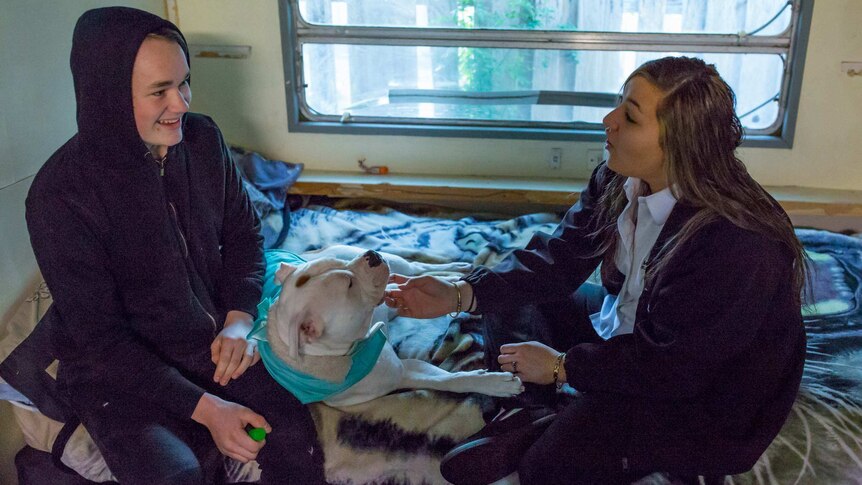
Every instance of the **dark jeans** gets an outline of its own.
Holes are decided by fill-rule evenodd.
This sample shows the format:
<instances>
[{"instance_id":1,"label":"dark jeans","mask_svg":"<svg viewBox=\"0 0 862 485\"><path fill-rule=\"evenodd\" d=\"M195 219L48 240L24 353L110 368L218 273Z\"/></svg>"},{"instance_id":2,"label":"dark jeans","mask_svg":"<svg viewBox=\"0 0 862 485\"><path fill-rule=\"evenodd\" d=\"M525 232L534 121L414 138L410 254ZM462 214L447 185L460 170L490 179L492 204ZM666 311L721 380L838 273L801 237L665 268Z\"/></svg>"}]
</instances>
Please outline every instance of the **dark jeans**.
<instances>
[{"instance_id":1,"label":"dark jeans","mask_svg":"<svg viewBox=\"0 0 862 485\"><path fill-rule=\"evenodd\" d=\"M517 400L520 404L539 404L558 407L557 418L527 452L519 464L519 480L522 485L628 484L649 473L630 470L627 465L627 452L632 443L632 431L638 412L630 400L617 396L594 396L580 393L564 403L558 402L554 386L527 384L525 394ZM535 306L529 306L502 313L483 314L487 364L490 369L499 370L498 357L501 344L529 341L540 341L559 351L564 351L579 343L603 342L590 323L589 315L600 310L606 291L600 285L586 283L567 300ZM502 404L510 408L514 403Z\"/></svg>"},{"instance_id":2,"label":"dark jeans","mask_svg":"<svg viewBox=\"0 0 862 485\"><path fill-rule=\"evenodd\" d=\"M497 360L502 344L536 341L549 345L559 351L564 351L579 343L602 341L591 324L589 316L600 310L607 291L600 285L585 283L569 299L541 305L532 305L511 310L504 313L489 313L483 315L483 334L485 341L485 359L487 368L500 371L500 365ZM539 404L553 407L556 402L556 393L553 386L543 386L527 383L523 394L512 401L503 403L504 407L511 407L521 404Z\"/></svg>"},{"instance_id":3,"label":"dark jeans","mask_svg":"<svg viewBox=\"0 0 862 485\"><path fill-rule=\"evenodd\" d=\"M170 415L138 398L119 397L95 406L78 400L75 407L83 424L93 438L112 472L122 484L211 484L223 481L223 458L216 447L207 428L187 418ZM270 377L261 361L248 369L244 375L223 387L212 383L210 366L203 365L193 380L210 392L224 399L244 405L264 416L273 429L256 459L262 469L261 484L324 484L323 455L309 410Z\"/></svg>"}]
</instances>

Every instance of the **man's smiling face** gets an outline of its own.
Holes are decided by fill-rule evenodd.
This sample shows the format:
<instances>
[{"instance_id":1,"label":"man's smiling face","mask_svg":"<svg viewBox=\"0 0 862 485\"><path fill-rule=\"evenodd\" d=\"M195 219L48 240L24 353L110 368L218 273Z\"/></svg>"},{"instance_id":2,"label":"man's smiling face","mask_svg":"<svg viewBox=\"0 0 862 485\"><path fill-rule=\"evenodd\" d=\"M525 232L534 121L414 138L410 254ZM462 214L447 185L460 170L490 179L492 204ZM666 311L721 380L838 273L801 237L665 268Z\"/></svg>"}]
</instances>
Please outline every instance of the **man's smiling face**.
<instances>
[{"instance_id":1,"label":"man's smiling face","mask_svg":"<svg viewBox=\"0 0 862 485\"><path fill-rule=\"evenodd\" d=\"M147 37L141 45L136 57L132 74L132 99L136 126L141 138L147 145L155 157L160 158L166 155L168 147L175 145L183 140L182 117L188 110L191 94L189 83L189 67L181 47L173 41L156 37Z\"/></svg>"}]
</instances>

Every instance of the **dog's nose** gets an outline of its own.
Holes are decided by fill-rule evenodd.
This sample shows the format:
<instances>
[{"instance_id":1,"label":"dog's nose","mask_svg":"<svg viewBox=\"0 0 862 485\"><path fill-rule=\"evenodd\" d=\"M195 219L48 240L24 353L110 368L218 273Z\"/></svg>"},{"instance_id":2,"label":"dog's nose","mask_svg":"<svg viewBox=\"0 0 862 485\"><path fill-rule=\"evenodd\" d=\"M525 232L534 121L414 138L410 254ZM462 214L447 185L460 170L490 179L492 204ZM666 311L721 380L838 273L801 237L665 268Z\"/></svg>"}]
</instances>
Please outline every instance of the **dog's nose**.
<instances>
[{"instance_id":1,"label":"dog's nose","mask_svg":"<svg viewBox=\"0 0 862 485\"><path fill-rule=\"evenodd\" d=\"M382 259L378 252L372 250L368 250L364 255L364 256L368 263L370 267L374 268L382 263Z\"/></svg>"}]
</instances>

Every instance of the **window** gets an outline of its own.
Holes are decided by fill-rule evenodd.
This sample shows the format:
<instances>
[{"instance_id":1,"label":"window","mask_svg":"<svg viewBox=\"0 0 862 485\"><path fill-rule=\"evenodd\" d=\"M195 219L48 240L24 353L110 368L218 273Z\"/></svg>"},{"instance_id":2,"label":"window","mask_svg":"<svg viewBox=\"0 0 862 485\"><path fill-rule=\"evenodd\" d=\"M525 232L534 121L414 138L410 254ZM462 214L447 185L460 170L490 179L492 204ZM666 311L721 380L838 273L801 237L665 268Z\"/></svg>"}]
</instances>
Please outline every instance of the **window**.
<instances>
[{"instance_id":1,"label":"window","mask_svg":"<svg viewBox=\"0 0 862 485\"><path fill-rule=\"evenodd\" d=\"M284 0L281 6L291 131L600 140L602 117L615 105L624 78L644 61L669 55L690 55L714 63L737 94L737 111L746 129L747 146L791 145L812 1L806 0L393 0Z\"/></svg>"}]
</instances>

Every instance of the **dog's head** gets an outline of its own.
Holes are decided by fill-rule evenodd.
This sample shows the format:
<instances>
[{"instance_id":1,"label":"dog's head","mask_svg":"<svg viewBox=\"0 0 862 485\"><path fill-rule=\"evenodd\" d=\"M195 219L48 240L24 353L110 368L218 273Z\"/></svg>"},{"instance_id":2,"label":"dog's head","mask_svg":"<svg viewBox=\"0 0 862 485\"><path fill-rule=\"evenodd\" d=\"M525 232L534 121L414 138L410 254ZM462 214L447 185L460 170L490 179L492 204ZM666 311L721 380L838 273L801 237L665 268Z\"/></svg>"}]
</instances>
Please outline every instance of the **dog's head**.
<instances>
[{"instance_id":1,"label":"dog's head","mask_svg":"<svg viewBox=\"0 0 862 485\"><path fill-rule=\"evenodd\" d=\"M289 358L297 359L303 347L313 348L316 355L344 355L353 342L366 336L374 309L382 300L389 276L388 264L375 251L369 251L348 262L335 259L320 259L299 265L281 264L275 275L276 283L282 285L280 296L270 308L267 322L270 342L276 352L283 348Z\"/></svg>"}]
</instances>

